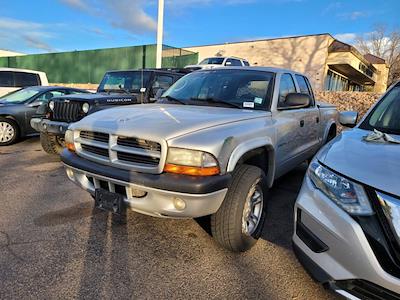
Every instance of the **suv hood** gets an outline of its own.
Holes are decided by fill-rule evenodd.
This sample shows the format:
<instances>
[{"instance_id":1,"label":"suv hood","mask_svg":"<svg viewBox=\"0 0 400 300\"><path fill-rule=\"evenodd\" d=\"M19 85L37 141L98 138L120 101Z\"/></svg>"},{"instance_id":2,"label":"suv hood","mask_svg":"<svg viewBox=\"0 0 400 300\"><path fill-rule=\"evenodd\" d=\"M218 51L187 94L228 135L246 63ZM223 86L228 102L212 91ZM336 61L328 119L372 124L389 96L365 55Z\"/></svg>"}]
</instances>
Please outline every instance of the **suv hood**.
<instances>
[{"instance_id":1,"label":"suv hood","mask_svg":"<svg viewBox=\"0 0 400 300\"><path fill-rule=\"evenodd\" d=\"M369 131L356 128L344 132L319 152L317 158L324 164L333 170L359 182L370 186L381 191L400 196L400 183L399 179L400 161L400 144L379 143L367 142L362 139L371 132Z\"/></svg>"},{"instance_id":2,"label":"suv hood","mask_svg":"<svg viewBox=\"0 0 400 300\"><path fill-rule=\"evenodd\" d=\"M137 94L112 93L108 94L108 93L84 93L80 94L66 95L55 98L53 98L53 100L58 101L62 101L67 100L74 101L87 102L91 104L92 104L100 102L135 102L136 104L137 98Z\"/></svg>"},{"instance_id":3,"label":"suv hood","mask_svg":"<svg viewBox=\"0 0 400 300\"><path fill-rule=\"evenodd\" d=\"M265 111L248 110L232 108L170 104L140 104L114 108L97 112L86 117L75 124L71 125L70 129L97 131L126 136L133 136L157 141L162 140L166 140L192 132L224 124L255 118L265 117L270 113Z\"/></svg>"}]
</instances>

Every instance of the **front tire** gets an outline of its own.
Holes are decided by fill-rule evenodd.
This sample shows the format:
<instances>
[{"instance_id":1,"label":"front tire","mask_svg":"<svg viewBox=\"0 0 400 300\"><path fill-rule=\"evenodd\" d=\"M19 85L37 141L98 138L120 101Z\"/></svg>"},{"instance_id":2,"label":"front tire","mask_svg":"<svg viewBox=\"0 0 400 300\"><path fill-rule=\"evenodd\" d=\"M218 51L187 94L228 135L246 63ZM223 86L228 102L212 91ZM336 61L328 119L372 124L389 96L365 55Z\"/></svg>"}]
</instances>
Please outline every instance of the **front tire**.
<instances>
[{"instance_id":1,"label":"front tire","mask_svg":"<svg viewBox=\"0 0 400 300\"><path fill-rule=\"evenodd\" d=\"M261 234L265 220L266 210L266 200L268 189L265 174L260 168L248 165L241 165L234 171L232 181L225 198L221 206L217 212L211 216L211 229L212 235L219 244L230 251L241 252L248 250L254 246Z\"/></svg>"},{"instance_id":2,"label":"front tire","mask_svg":"<svg viewBox=\"0 0 400 300\"><path fill-rule=\"evenodd\" d=\"M64 148L64 142L62 138L58 136L54 135L50 135L45 133L40 132L40 140L42 147L46 153L53 155L58 155L61 153Z\"/></svg>"},{"instance_id":3,"label":"front tire","mask_svg":"<svg viewBox=\"0 0 400 300\"><path fill-rule=\"evenodd\" d=\"M15 143L19 136L19 130L18 126L14 120L7 118L2 118L4 117L0 118L0 146L6 146Z\"/></svg>"}]
</instances>

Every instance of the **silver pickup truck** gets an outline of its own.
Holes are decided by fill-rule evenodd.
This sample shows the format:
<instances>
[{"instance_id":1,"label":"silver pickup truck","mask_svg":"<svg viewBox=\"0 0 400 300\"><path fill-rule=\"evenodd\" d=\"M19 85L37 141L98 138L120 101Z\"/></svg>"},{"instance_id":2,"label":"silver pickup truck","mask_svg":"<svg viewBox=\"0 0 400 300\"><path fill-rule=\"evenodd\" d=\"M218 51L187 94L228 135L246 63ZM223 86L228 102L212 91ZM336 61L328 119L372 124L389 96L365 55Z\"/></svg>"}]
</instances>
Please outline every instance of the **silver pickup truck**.
<instances>
[{"instance_id":1,"label":"silver pickup truck","mask_svg":"<svg viewBox=\"0 0 400 300\"><path fill-rule=\"evenodd\" d=\"M70 126L66 134L67 149L61 155L68 177L74 182L93 195L97 206L122 215L125 206L137 212L157 217L192 218L211 215L211 229L213 237L224 247L233 251L245 251L254 245L262 230L268 202L268 191L276 179L310 158L328 141L336 136L338 113L334 106L316 103L309 81L304 75L288 70L258 67L228 68L197 71L183 77L165 92L159 103L123 107L95 113Z\"/></svg>"}]
</instances>

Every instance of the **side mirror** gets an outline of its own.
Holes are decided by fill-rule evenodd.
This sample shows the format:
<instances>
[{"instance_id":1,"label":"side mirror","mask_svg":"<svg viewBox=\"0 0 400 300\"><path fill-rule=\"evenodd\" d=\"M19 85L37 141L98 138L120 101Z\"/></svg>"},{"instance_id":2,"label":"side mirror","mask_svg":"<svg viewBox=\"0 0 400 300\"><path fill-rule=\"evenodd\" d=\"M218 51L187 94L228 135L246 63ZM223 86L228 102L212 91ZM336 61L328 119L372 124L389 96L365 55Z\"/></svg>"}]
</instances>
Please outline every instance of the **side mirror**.
<instances>
[{"instance_id":1,"label":"side mirror","mask_svg":"<svg viewBox=\"0 0 400 300\"><path fill-rule=\"evenodd\" d=\"M282 107L277 108L281 110L289 109L304 108L310 106L311 100L309 95L301 93L288 93L286 97Z\"/></svg>"},{"instance_id":2,"label":"side mirror","mask_svg":"<svg viewBox=\"0 0 400 300\"><path fill-rule=\"evenodd\" d=\"M339 120L340 124L346 127L352 128L356 126L358 117L358 112L352 111L343 111L345 112L340 112L339 116Z\"/></svg>"},{"instance_id":3,"label":"side mirror","mask_svg":"<svg viewBox=\"0 0 400 300\"><path fill-rule=\"evenodd\" d=\"M33 108L41 106L43 103L43 101L37 101L33 102L29 104L28 103L28 107L32 107Z\"/></svg>"}]
</instances>

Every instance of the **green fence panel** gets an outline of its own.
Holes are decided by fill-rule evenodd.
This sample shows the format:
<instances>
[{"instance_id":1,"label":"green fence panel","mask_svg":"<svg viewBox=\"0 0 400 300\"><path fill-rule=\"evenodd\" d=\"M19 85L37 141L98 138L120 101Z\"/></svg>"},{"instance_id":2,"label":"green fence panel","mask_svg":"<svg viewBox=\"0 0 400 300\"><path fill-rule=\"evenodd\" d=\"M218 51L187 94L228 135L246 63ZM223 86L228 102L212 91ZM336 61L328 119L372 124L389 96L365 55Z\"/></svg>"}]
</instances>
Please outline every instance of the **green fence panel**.
<instances>
[{"instance_id":1,"label":"green fence panel","mask_svg":"<svg viewBox=\"0 0 400 300\"><path fill-rule=\"evenodd\" d=\"M156 45L145 45L139 46L92 50L29 55L10 57L0 57L0 67L22 68L42 71L46 72L49 82L54 83L99 83L105 72L109 70L137 69L142 68L154 68L156 64ZM162 65L166 67L182 67L188 64L192 64L197 63L198 54L164 45Z\"/></svg>"}]
</instances>

